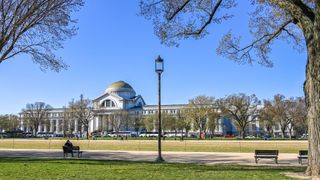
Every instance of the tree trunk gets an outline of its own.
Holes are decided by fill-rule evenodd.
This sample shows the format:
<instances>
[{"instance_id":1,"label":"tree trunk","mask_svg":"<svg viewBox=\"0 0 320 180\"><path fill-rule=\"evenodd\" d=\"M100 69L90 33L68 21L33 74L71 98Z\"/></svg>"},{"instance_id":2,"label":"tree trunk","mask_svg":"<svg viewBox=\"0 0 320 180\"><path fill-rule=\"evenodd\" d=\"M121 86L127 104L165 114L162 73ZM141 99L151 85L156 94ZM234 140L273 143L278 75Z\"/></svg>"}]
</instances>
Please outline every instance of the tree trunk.
<instances>
[{"instance_id":1,"label":"tree trunk","mask_svg":"<svg viewBox=\"0 0 320 180\"><path fill-rule=\"evenodd\" d=\"M281 128L282 134L282 138L285 138L285 132L286 128Z\"/></svg>"},{"instance_id":2,"label":"tree trunk","mask_svg":"<svg viewBox=\"0 0 320 180\"><path fill-rule=\"evenodd\" d=\"M188 136L189 131L186 129L185 128L186 131L185 138L189 137Z\"/></svg>"},{"instance_id":3,"label":"tree trunk","mask_svg":"<svg viewBox=\"0 0 320 180\"><path fill-rule=\"evenodd\" d=\"M308 131L309 151L308 156L309 154L308 161L308 167L306 171L307 175L315 176L319 176L320 170L320 131L319 133L320 127L320 67L320 41L319 43L320 28L314 28L318 26L316 22L313 29L313 33L306 34L305 32L305 37L307 42L308 54L308 60L306 70L306 79L304 87L305 94L307 107ZM319 22L320 17L317 17Z\"/></svg>"},{"instance_id":4,"label":"tree trunk","mask_svg":"<svg viewBox=\"0 0 320 180\"><path fill-rule=\"evenodd\" d=\"M289 130L289 139L292 140L292 127L290 127Z\"/></svg>"},{"instance_id":5,"label":"tree trunk","mask_svg":"<svg viewBox=\"0 0 320 180\"><path fill-rule=\"evenodd\" d=\"M86 128L87 139L89 139L89 127L87 125Z\"/></svg>"},{"instance_id":6,"label":"tree trunk","mask_svg":"<svg viewBox=\"0 0 320 180\"><path fill-rule=\"evenodd\" d=\"M241 136L242 139L245 139L245 127L243 127L241 131L242 135Z\"/></svg>"}]
</instances>

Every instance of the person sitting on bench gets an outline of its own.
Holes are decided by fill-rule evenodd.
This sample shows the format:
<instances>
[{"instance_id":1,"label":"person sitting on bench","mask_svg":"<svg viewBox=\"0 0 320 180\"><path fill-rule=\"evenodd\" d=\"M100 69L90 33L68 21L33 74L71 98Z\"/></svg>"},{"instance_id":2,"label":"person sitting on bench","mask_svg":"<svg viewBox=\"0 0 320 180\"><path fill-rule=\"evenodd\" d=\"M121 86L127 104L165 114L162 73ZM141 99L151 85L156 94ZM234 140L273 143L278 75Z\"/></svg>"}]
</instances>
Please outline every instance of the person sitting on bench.
<instances>
[{"instance_id":1,"label":"person sitting on bench","mask_svg":"<svg viewBox=\"0 0 320 180\"><path fill-rule=\"evenodd\" d=\"M64 146L69 147L73 147L73 145L70 140L67 140L65 144L64 145Z\"/></svg>"},{"instance_id":2,"label":"person sitting on bench","mask_svg":"<svg viewBox=\"0 0 320 180\"><path fill-rule=\"evenodd\" d=\"M69 141L71 140L66 140L68 141L64 144L63 149L64 154L64 158L67 157L68 152L69 154L70 152L73 158L74 153L77 153L78 154L78 158L81 157L82 157L82 155L83 151L80 151L80 147L78 146L73 146L73 144Z\"/></svg>"},{"instance_id":3,"label":"person sitting on bench","mask_svg":"<svg viewBox=\"0 0 320 180\"><path fill-rule=\"evenodd\" d=\"M64 145L67 149L67 153L71 153L73 157L73 145L70 140L67 140L65 144Z\"/></svg>"}]
</instances>

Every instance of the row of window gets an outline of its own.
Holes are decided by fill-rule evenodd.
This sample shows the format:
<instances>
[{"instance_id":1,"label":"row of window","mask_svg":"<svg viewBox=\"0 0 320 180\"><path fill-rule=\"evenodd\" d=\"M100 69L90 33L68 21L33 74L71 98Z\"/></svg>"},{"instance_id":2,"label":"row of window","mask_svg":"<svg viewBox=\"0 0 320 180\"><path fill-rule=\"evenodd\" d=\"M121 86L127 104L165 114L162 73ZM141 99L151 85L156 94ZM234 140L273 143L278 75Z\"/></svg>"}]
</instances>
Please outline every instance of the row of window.
<instances>
[{"instance_id":1,"label":"row of window","mask_svg":"<svg viewBox=\"0 0 320 180\"><path fill-rule=\"evenodd\" d=\"M53 113L49 113L48 112L47 117L62 117L63 115L63 113L61 112L57 113L59 112L55 112ZM24 117L29 117L32 115L30 114L24 114Z\"/></svg>"},{"instance_id":2,"label":"row of window","mask_svg":"<svg viewBox=\"0 0 320 180\"><path fill-rule=\"evenodd\" d=\"M178 110L161 110L162 113L175 114L179 113L178 112ZM143 114L154 114L158 113L158 110L147 110L143 111Z\"/></svg>"},{"instance_id":3,"label":"row of window","mask_svg":"<svg viewBox=\"0 0 320 180\"><path fill-rule=\"evenodd\" d=\"M106 100L106 102L105 100L101 106L102 107L116 107L114 102L110 100ZM143 112L137 111L134 113L137 114L137 115L142 113L143 114L155 114L159 111L157 110L144 110ZM63 112L51 112L53 113L48 113L48 117L63 117ZM173 114L177 114L179 110L174 110L170 109L172 110L163 110L160 112L164 113ZM28 114L25 114L25 116L28 116Z\"/></svg>"}]
</instances>

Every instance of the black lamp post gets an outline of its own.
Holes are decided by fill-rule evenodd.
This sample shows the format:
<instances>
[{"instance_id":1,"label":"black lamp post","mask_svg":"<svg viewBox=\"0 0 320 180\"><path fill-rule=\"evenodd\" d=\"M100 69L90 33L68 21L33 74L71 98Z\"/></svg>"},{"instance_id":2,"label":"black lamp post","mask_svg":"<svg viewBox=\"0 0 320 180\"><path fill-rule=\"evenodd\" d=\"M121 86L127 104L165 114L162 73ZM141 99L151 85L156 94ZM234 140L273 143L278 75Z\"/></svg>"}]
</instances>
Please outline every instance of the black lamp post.
<instances>
[{"instance_id":1,"label":"black lamp post","mask_svg":"<svg viewBox=\"0 0 320 180\"><path fill-rule=\"evenodd\" d=\"M158 156L156 160L158 162L162 162L165 160L162 158L161 151L161 136L162 132L161 125L161 74L164 70L164 64L163 60L159 55L158 57L155 61L155 71L158 75Z\"/></svg>"}]
</instances>

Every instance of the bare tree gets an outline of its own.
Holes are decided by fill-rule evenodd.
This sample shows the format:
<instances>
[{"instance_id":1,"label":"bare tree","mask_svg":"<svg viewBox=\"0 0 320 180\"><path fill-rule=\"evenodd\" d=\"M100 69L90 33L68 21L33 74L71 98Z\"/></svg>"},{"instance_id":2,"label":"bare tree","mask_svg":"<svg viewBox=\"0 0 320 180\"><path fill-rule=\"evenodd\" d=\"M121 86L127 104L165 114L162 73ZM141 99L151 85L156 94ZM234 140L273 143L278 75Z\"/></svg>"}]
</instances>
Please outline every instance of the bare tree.
<instances>
[{"instance_id":1,"label":"bare tree","mask_svg":"<svg viewBox=\"0 0 320 180\"><path fill-rule=\"evenodd\" d=\"M221 117L221 114L217 111L219 110L213 109L212 109L208 116L207 127L207 131L209 132L211 139L214 136L216 128L217 128L218 122Z\"/></svg>"},{"instance_id":2,"label":"bare tree","mask_svg":"<svg viewBox=\"0 0 320 180\"><path fill-rule=\"evenodd\" d=\"M32 130L33 130L34 136L37 136L38 129L39 125L44 124L48 117L48 113L52 108L51 106L43 102L36 102L32 104L32 103L26 105L26 108L22 110L24 118L27 122L28 125L31 126Z\"/></svg>"},{"instance_id":3,"label":"bare tree","mask_svg":"<svg viewBox=\"0 0 320 180\"><path fill-rule=\"evenodd\" d=\"M19 121L18 116L11 114L7 114L5 115L0 115L0 132L4 131L15 130L19 127Z\"/></svg>"},{"instance_id":4,"label":"bare tree","mask_svg":"<svg viewBox=\"0 0 320 180\"><path fill-rule=\"evenodd\" d=\"M114 132L118 133L117 134L117 138L119 134L119 132L120 130L128 127L130 119L129 116L128 112L121 110L119 111L117 111L113 113L110 117L111 117L111 123L113 127Z\"/></svg>"},{"instance_id":5,"label":"bare tree","mask_svg":"<svg viewBox=\"0 0 320 180\"><path fill-rule=\"evenodd\" d=\"M260 101L258 99L254 94L249 96L241 93L237 95L236 94L227 96L226 98L219 99L218 102L218 106L221 111L222 115L231 119L235 121L235 124L240 134L240 136L243 140L245 137L246 129L248 126L250 122L254 121L258 113L258 106L260 105Z\"/></svg>"},{"instance_id":6,"label":"bare tree","mask_svg":"<svg viewBox=\"0 0 320 180\"><path fill-rule=\"evenodd\" d=\"M267 136L271 136L272 133L273 135L273 128L276 124L275 123L273 109L272 102L268 100L264 100L263 107L259 112L259 117L258 115L259 121L264 129L267 133Z\"/></svg>"},{"instance_id":7,"label":"bare tree","mask_svg":"<svg viewBox=\"0 0 320 180\"><path fill-rule=\"evenodd\" d=\"M286 130L288 130L291 120L289 116L288 117L287 109L289 104L288 102L283 95L278 94L276 95L275 95L272 104L273 102L273 110L274 118L275 122L279 124L282 134L282 138L285 138Z\"/></svg>"},{"instance_id":8,"label":"bare tree","mask_svg":"<svg viewBox=\"0 0 320 180\"><path fill-rule=\"evenodd\" d=\"M34 62L39 64L42 70L50 68L51 70L56 71L67 68L67 65L58 57L54 55L53 51L63 47L62 42L76 34L77 28L73 25L77 22L71 18L71 13L78 10L83 4L83 0L0 0L0 63L10 59L15 56L21 54L27 54L31 56Z\"/></svg>"},{"instance_id":9,"label":"bare tree","mask_svg":"<svg viewBox=\"0 0 320 180\"><path fill-rule=\"evenodd\" d=\"M287 102L287 116L289 117L290 121L289 132L290 138L291 140L293 133L293 129L295 132L295 136L299 135L299 130L303 132L304 133L306 133L307 127L306 119L307 115L307 112L305 104L304 98L300 97L296 98L290 98Z\"/></svg>"},{"instance_id":10,"label":"bare tree","mask_svg":"<svg viewBox=\"0 0 320 180\"><path fill-rule=\"evenodd\" d=\"M170 131L174 131L175 135L175 137L177 137L177 133L180 129L181 131L181 123L178 119L178 118L171 114L167 113L162 113L162 127L163 131L170 130Z\"/></svg>"},{"instance_id":11,"label":"bare tree","mask_svg":"<svg viewBox=\"0 0 320 180\"><path fill-rule=\"evenodd\" d=\"M158 124L159 123L155 123L158 121L158 117L157 114L152 114L154 115L149 115L145 117L144 117L143 121L143 125L146 130L150 132L151 131L155 129L159 129L157 128Z\"/></svg>"},{"instance_id":12,"label":"bare tree","mask_svg":"<svg viewBox=\"0 0 320 180\"><path fill-rule=\"evenodd\" d=\"M282 133L282 137L284 138L286 134L286 131L290 131L287 134L288 134L290 139L291 139L293 134L293 130L298 129L300 125L303 128L307 129L306 127L307 123L305 122L306 118L306 112L307 114L304 98L298 97L300 98L294 98L286 99L284 95L277 94L272 101L268 100L265 100L265 105L259 117L260 117L264 118L267 122L271 123L274 125L280 125L280 128ZM304 121L304 126L303 124Z\"/></svg>"},{"instance_id":13,"label":"bare tree","mask_svg":"<svg viewBox=\"0 0 320 180\"><path fill-rule=\"evenodd\" d=\"M89 139L89 123L91 119L92 121L93 115L93 111L92 104L91 100L87 99L84 99L82 93L80 96L80 100L74 102L72 101L69 105L69 107L72 112L72 116L79 122L78 127L79 129L80 127L80 131L82 134L82 127L83 127L86 133L86 138Z\"/></svg>"},{"instance_id":14,"label":"bare tree","mask_svg":"<svg viewBox=\"0 0 320 180\"><path fill-rule=\"evenodd\" d=\"M188 118L187 109L182 109L178 111L177 116L178 120L181 124L179 125L181 125L181 129L185 131L185 137L188 137L188 134L191 129L192 119L190 118Z\"/></svg>"},{"instance_id":15,"label":"bare tree","mask_svg":"<svg viewBox=\"0 0 320 180\"><path fill-rule=\"evenodd\" d=\"M217 50L217 53L238 63L252 63L256 61L261 64L271 68L273 64L268 55L271 51L271 45L278 40L283 40L292 44L294 48L300 50L306 47L307 53L306 80L304 84L304 89L307 107L307 111L309 142L309 159L306 174L314 176L319 176L320 172L320 127L320 105L318 101L320 97L320 4L319 0L250 0L252 6L257 9L249 15L251 16L249 27L254 39L247 45L241 45L240 37L234 37L230 31L223 37ZM160 39L162 43L169 45L178 45L177 41L186 38L193 38L198 39L203 37L208 33L207 28L212 24L219 24L232 17L227 11L236 6L236 0L179 0L175 1L167 0L140 0L141 15L147 18L153 20L156 34ZM239 3L245 3L246 1L239 1Z\"/></svg>"},{"instance_id":16,"label":"bare tree","mask_svg":"<svg viewBox=\"0 0 320 180\"><path fill-rule=\"evenodd\" d=\"M296 100L297 105L296 106L296 110L294 114L295 118L294 118L295 120L293 124L293 127L297 135L301 135L306 134L308 133L308 129L307 114L307 110L304 97L300 97L296 98Z\"/></svg>"},{"instance_id":17,"label":"bare tree","mask_svg":"<svg viewBox=\"0 0 320 180\"><path fill-rule=\"evenodd\" d=\"M198 129L200 134L199 138L201 138L201 134L205 133L207 126L208 119L214 111L213 107L214 103L214 99L213 97L207 96L201 95L203 96L198 96L193 99L189 100L188 108L187 113L188 118L192 119L192 122L196 130L197 129Z\"/></svg>"},{"instance_id":18,"label":"bare tree","mask_svg":"<svg viewBox=\"0 0 320 180\"><path fill-rule=\"evenodd\" d=\"M72 108L68 108L64 106L63 109L62 118L62 122L61 126L63 133L64 137L66 137L71 134L74 130L74 117L72 117L73 113L72 112ZM73 104L72 101L71 104Z\"/></svg>"},{"instance_id":19,"label":"bare tree","mask_svg":"<svg viewBox=\"0 0 320 180\"><path fill-rule=\"evenodd\" d=\"M132 128L133 126L134 132L135 130L137 137L139 134L139 132L143 125L142 117L143 116L139 115L134 117L129 117L129 123Z\"/></svg>"}]
</instances>

